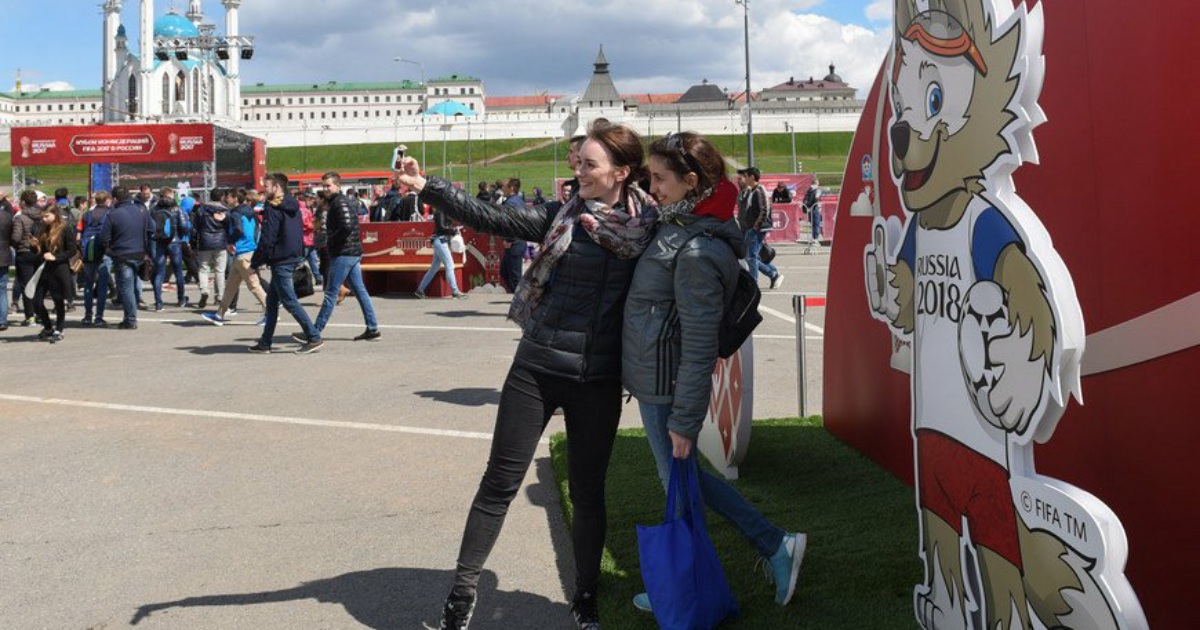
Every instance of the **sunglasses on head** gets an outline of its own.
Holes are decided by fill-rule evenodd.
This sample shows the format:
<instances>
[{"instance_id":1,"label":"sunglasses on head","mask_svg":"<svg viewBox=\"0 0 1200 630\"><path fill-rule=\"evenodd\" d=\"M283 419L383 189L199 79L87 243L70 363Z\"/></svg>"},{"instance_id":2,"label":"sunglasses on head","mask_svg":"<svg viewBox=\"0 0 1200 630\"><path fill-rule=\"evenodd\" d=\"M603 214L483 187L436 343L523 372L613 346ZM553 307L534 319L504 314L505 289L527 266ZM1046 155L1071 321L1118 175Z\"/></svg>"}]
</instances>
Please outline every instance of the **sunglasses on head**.
<instances>
[{"instance_id":1,"label":"sunglasses on head","mask_svg":"<svg viewBox=\"0 0 1200 630\"><path fill-rule=\"evenodd\" d=\"M684 145L682 135L672 132L665 135L666 147L668 150L675 151L687 166L689 171L699 176L703 177L703 170L694 157L689 153Z\"/></svg>"}]
</instances>

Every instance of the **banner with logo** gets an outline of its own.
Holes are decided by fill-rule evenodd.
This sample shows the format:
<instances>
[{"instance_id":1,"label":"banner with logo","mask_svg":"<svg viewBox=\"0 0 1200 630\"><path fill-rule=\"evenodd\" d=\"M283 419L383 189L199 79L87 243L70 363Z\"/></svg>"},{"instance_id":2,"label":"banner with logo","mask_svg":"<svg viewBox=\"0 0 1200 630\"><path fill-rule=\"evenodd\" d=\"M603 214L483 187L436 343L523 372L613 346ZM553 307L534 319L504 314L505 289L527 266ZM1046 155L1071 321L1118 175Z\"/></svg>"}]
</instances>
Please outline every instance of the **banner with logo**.
<instances>
[{"instance_id":1,"label":"banner with logo","mask_svg":"<svg viewBox=\"0 0 1200 630\"><path fill-rule=\"evenodd\" d=\"M181 124L177 125L104 125L13 128L11 134L12 165L18 167L97 163L209 162L214 159L213 125L203 124Z\"/></svg>"}]
</instances>

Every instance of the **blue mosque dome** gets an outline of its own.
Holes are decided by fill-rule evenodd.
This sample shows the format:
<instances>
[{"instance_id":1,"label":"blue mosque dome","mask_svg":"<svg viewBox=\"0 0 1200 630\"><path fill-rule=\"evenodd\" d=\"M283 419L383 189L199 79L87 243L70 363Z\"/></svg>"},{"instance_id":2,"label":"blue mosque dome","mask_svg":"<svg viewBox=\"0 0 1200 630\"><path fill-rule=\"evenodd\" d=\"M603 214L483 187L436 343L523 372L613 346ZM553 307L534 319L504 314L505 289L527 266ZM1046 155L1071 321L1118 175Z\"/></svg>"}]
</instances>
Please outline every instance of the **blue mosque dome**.
<instances>
[{"instance_id":1,"label":"blue mosque dome","mask_svg":"<svg viewBox=\"0 0 1200 630\"><path fill-rule=\"evenodd\" d=\"M175 12L171 12L155 20L154 28L154 37L196 37L200 35L199 29L187 18Z\"/></svg>"}]
</instances>

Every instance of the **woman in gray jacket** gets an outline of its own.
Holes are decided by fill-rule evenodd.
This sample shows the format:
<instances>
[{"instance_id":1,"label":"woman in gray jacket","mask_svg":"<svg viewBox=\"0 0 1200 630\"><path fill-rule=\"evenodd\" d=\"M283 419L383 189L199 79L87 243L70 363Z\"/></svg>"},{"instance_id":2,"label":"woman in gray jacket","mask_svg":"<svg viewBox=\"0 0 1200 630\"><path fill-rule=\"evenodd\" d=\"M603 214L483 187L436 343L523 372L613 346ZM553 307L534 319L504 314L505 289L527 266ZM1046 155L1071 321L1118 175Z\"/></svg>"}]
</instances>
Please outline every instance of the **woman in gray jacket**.
<instances>
[{"instance_id":1,"label":"woman in gray jacket","mask_svg":"<svg viewBox=\"0 0 1200 630\"><path fill-rule=\"evenodd\" d=\"M660 204L658 232L637 264L626 303L623 336L623 384L637 401L663 486L668 482L671 458L684 459L696 457L695 442L707 413L712 387L712 375L718 356L718 332L726 302L732 297L745 244L733 215L738 190L726 176L724 160L715 146L698 134L687 132L662 137L650 146L651 193ZM734 525L769 563L769 577L776 586L775 603L785 606L792 597L806 545L804 533L789 534L771 523L724 480L702 470L699 483L705 504ZM650 610L649 600L644 592L633 599L639 609Z\"/></svg>"}]
</instances>

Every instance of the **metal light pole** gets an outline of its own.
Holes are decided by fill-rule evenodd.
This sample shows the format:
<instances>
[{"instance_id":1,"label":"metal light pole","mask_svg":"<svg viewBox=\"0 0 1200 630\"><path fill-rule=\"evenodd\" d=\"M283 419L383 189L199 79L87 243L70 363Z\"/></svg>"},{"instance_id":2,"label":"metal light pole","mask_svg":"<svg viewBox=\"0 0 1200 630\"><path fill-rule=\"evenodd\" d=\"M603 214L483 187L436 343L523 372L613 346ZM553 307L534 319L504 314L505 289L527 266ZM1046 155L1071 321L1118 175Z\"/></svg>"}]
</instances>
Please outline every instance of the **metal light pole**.
<instances>
[{"instance_id":1,"label":"metal light pole","mask_svg":"<svg viewBox=\"0 0 1200 630\"><path fill-rule=\"evenodd\" d=\"M786 121L784 122L785 130L790 131L791 141L791 149L793 172L798 173L799 172L797 167L795 137L795 126Z\"/></svg>"},{"instance_id":2,"label":"metal light pole","mask_svg":"<svg viewBox=\"0 0 1200 630\"><path fill-rule=\"evenodd\" d=\"M746 101L747 127L747 154L748 166L754 166L754 156L751 87L749 33L749 17L748 10L749 0L735 0L735 3L743 6L744 12L745 67L746 81L746 89L745 93Z\"/></svg>"},{"instance_id":3,"label":"metal light pole","mask_svg":"<svg viewBox=\"0 0 1200 630\"><path fill-rule=\"evenodd\" d=\"M425 115L427 96L427 88L424 70L421 62L412 60L397 56L392 61L402 63L407 63L415 65L419 68L421 79L421 85L423 92L421 99L421 112L422 152L421 163L423 167L426 162L425 123Z\"/></svg>"},{"instance_id":4,"label":"metal light pole","mask_svg":"<svg viewBox=\"0 0 1200 630\"><path fill-rule=\"evenodd\" d=\"M467 163L467 173L465 187L469 192L471 186L472 152L471 148L472 146L471 123L470 117L466 117L468 147Z\"/></svg>"}]
</instances>

